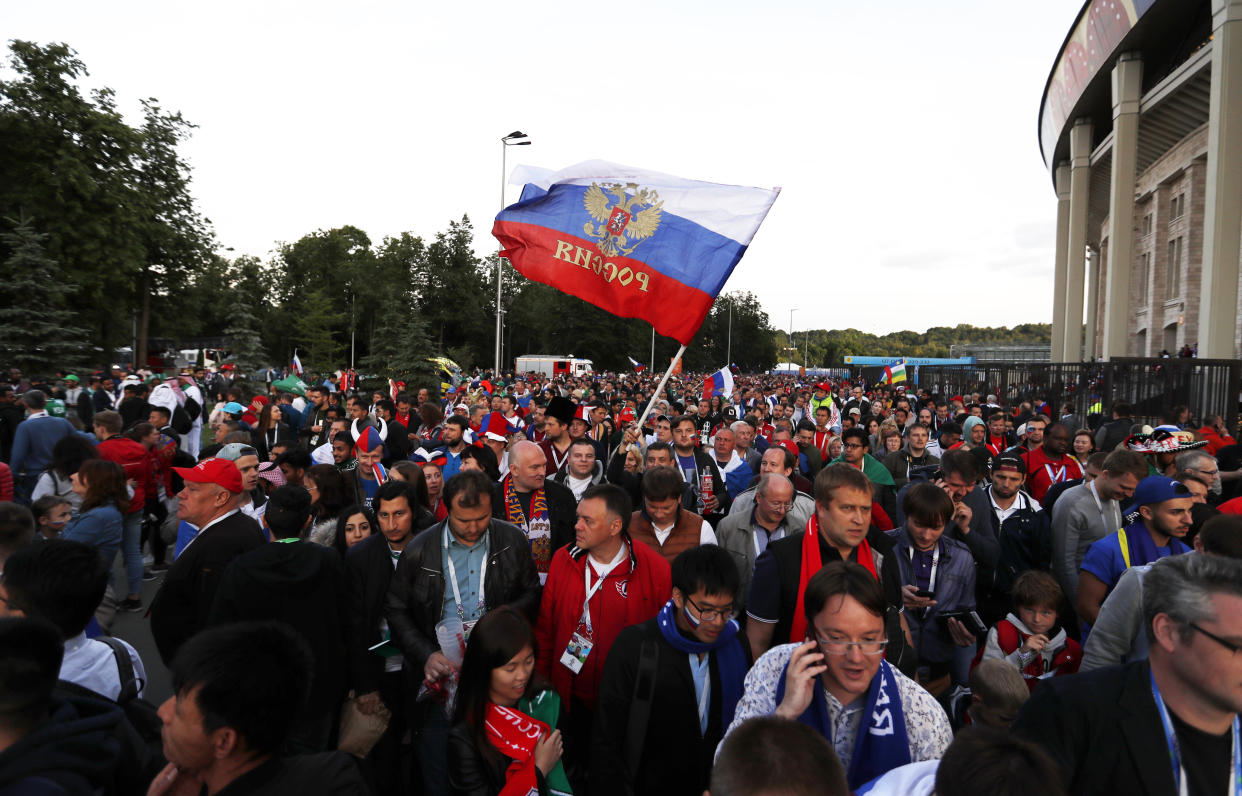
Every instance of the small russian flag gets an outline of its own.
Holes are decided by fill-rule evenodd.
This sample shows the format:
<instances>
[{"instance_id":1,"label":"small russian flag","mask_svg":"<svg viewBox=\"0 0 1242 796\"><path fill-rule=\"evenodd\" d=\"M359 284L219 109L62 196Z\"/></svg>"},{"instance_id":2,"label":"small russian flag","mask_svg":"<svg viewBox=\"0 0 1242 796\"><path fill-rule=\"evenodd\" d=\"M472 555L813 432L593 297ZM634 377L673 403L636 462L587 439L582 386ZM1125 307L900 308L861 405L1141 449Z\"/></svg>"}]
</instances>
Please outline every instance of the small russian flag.
<instances>
[{"instance_id":1,"label":"small russian flag","mask_svg":"<svg viewBox=\"0 0 1242 796\"><path fill-rule=\"evenodd\" d=\"M646 366L632 358L627 356L632 365L635 372L642 372Z\"/></svg>"},{"instance_id":2,"label":"small russian flag","mask_svg":"<svg viewBox=\"0 0 1242 796\"><path fill-rule=\"evenodd\" d=\"M292 367L296 375L302 376L304 372L302 364L295 349L292 359Z\"/></svg>"},{"instance_id":3,"label":"small russian flag","mask_svg":"<svg viewBox=\"0 0 1242 796\"><path fill-rule=\"evenodd\" d=\"M720 395L731 398L734 386L733 375L727 366L706 377L704 381L703 399L709 399L714 395Z\"/></svg>"}]
</instances>

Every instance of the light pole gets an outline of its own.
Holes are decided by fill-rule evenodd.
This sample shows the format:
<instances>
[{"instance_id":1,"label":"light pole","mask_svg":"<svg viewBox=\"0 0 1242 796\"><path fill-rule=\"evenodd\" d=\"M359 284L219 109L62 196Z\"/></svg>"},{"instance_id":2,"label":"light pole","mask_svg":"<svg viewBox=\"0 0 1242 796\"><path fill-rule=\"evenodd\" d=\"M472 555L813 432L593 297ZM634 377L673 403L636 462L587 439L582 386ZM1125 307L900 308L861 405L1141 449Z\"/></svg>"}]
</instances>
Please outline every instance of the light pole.
<instances>
[{"instance_id":1,"label":"light pole","mask_svg":"<svg viewBox=\"0 0 1242 796\"><path fill-rule=\"evenodd\" d=\"M727 343L726 365L732 367L731 352L731 331L732 309L732 299L727 297L728 303L728 320Z\"/></svg>"},{"instance_id":2,"label":"light pole","mask_svg":"<svg viewBox=\"0 0 1242 796\"><path fill-rule=\"evenodd\" d=\"M498 254L496 274L496 333L493 378L499 377L501 364L502 305L502 268L503 264ZM519 131L514 131L500 139L502 146L502 173L500 210L505 208L505 188L507 179L506 166L507 147L514 146L531 145L527 135Z\"/></svg>"},{"instance_id":3,"label":"light pole","mask_svg":"<svg viewBox=\"0 0 1242 796\"><path fill-rule=\"evenodd\" d=\"M796 356L796 345L794 345L792 336L793 322L793 316L797 309L798 308L791 308L790 313L790 321L788 339L789 344L787 348ZM792 356L790 358L792 361Z\"/></svg>"}]
</instances>

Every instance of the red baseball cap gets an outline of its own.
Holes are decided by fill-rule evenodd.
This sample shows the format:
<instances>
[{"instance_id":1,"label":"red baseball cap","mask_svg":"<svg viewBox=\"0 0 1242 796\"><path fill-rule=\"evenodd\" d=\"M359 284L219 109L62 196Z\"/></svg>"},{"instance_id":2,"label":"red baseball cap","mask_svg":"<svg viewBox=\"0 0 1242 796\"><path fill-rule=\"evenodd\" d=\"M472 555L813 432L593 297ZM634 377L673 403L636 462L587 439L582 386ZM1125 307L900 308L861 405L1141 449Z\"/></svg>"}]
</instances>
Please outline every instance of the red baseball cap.
<instances>
[{"instance_id":1,"label":"red baseball cap","mask_svg":"<svg viewBox=\"0 0 1242 796\"><path fill-rule=\"evenodd\" d=\"M218 485L232 493L236 494L243 491L241 473L234 462L219 458L210 458L202 461L192 468L172 467L173 471L180 475L184 481L196 483L210 483Z\"/></svg>"},{"instance_id":2,"label":"red baseball cap","mask_svg":"<svg viewBox=\"0 0 1242 796\"><path fill-rule=\"evenodd\" d=\"M781 447L788 451L796 457L800 455L800 451L796 443L792 440L787 440L789 439L775 443L776 446Z\"/></svg>"}]
</instances>

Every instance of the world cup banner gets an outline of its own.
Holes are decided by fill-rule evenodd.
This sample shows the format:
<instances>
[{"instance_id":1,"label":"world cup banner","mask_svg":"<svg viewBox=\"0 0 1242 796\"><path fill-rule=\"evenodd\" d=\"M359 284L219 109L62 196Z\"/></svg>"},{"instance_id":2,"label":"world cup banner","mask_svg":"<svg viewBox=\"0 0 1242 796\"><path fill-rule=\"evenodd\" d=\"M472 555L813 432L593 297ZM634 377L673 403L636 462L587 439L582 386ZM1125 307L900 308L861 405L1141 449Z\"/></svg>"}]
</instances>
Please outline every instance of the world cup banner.
<instances>
[{"instance_id":1,"label":"world cup banner","mask_svg":"<svg viewBox=\"0 0 1242 796\"><path fill-rule=\"evenodd\" d=\"M516 168L511 182L524 184L521 199L497 215L492 232L501 244L501 256L508 258L519 273L589 302L617 316L640 318L652 324L658 333L688 345L780 192L778 188L766 189L708 183L591 160L555 173L529 167Z\"/></svg>"}]
</instances>

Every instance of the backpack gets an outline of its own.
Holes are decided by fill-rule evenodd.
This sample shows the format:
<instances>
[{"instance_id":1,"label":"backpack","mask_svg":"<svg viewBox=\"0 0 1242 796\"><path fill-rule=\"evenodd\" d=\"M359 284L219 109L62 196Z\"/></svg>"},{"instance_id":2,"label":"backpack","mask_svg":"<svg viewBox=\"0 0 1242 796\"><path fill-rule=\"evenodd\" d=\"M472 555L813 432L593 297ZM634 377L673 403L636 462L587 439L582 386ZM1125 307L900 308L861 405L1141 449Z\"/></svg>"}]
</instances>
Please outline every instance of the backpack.
<instances>
[{"instance_id":1,"label":"backpack","mask_svg":"<svg viewBox=\"0 0 1242 796\"><path fill-rule=\"evenodd\" d=\"M184 407L176 406L172 411L169 424L173 431L179 434L186 434L191 431L193 420ZM187 399L187 406L191 401L191 399Z\"/></svg>"},{"instance_id":2,"label":"backpack","mask_svg":"<svg viewBox=\"0 0 1242 796\"><path fill-rule=\"evenodd\" d=\"M163 724L154 705L138 695L143 685L135 676L131 659L125 645L110 637L102 636L97 639L112 649L122 687L117 699L112 700L83 686L64 680L58 682L56 691L63 695L82 697L113 702L121 708L125 719L118 727L115 734L121 745L121 763L118 767L112 787L104 791L109 794L143 793L167 762L163 753L162 730Z\"/></svg>"},{"instance_id":3,"label":"backpack","mask_svg":"<svg viewBox=\"0 0 1242 796\"><path fill-rule=\"evenodd\" d=\"M200 417L202 406L194 399L187 395L184 403L183 408L191 423L195 421Z\"/></svg>"}]
</instances>

